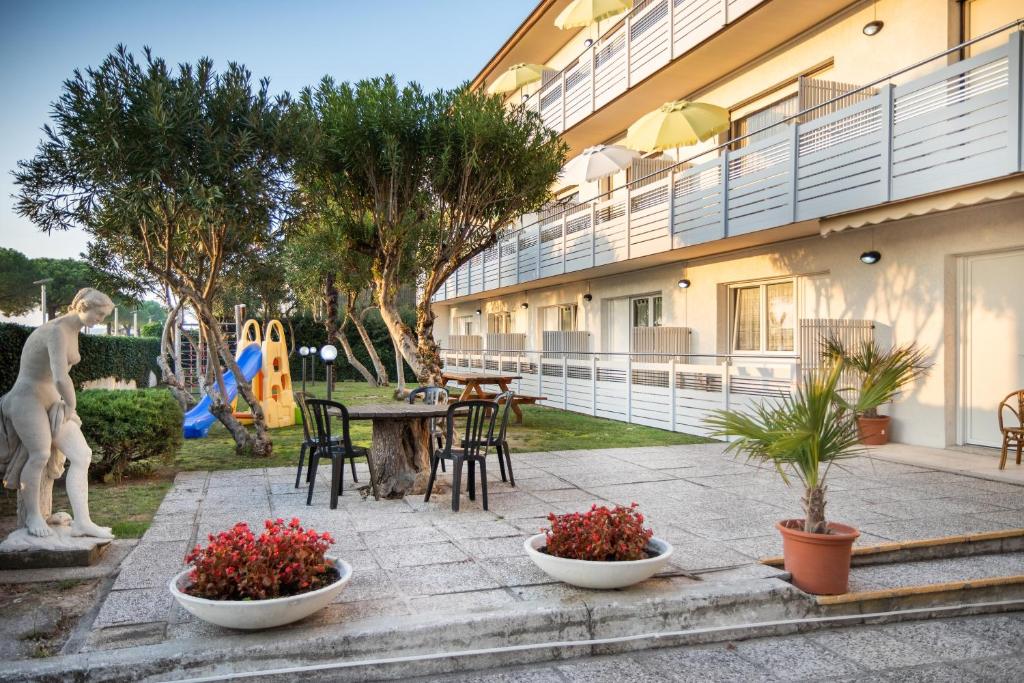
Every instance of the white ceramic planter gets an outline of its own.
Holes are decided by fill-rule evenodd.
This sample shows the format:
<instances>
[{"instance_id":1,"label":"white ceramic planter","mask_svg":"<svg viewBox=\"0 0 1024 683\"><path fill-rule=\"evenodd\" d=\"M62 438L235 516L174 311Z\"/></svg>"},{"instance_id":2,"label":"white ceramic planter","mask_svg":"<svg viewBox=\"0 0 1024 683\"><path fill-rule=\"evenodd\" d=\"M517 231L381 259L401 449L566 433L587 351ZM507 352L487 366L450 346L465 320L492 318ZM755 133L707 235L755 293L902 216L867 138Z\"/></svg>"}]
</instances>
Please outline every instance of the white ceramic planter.
<instances>
[{"instance_id":1,"label":"white ceramic planter","mask_svg":"<svg viewBox=\"0 0 1024 683\"><path fill-rule=\"evenodd\" d=\"M320 589L294 596L262 600L240 601L220 601L194 597L182 591L187 585L190 568L179 573L171 580L169 587L172 594L182 607L200 619L223 627L248 630L271 628L300 620L327 606L345 588L352 575L352 567L344 560L327 557L340 575L337 581Z\"/></svg>"},{"instance_id":2,"label":"white ceramic planter","mask_svg":"<svg viewBox=\"0 0 1024 683\"><path fill-rule=\"evenodd\" d=\"M627 587L647 579L664 569L673 552L673 547L668 542L658 538L651 538L647 548L659 553L656 557L632 561L605 562L569 559L552 556L538 550L546 545L546 534L537 534L526 540L523 544L528 555L538 567L550 576L563 582L579 587L597 589L610 589Z\"/></svg>"}]
</instances>

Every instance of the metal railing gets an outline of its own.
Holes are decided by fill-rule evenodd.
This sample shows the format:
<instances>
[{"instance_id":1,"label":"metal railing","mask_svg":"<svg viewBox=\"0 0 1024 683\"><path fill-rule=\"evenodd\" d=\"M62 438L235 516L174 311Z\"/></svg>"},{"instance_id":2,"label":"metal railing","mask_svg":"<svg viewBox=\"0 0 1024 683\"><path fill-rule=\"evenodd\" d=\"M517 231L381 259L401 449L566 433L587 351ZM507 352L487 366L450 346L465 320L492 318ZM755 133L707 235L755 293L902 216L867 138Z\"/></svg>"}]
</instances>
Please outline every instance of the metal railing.
<instances>
[{"instance_id":1,"label":"metal railing","mask_svg":"<svg viewBox=\"0 0 1024 683\"><path fill-rule=\"evenodd\" d=\"M497 244L463 266L433 295L436 302L639 257L949 189L1024 171L1021 105L1022 65L1020 31L1014 31L1003 45L895 87L887 81L985 39L1023 25L1023 18L779 121L678 162L653 183L644 177L565 209L561 213L503 235ZM808 114L877 87L877 94L823 116L809 118ZM736 142L772 129L780 133L733 151ZM719 157L693 165L695 160L717 153Z\"/></svg>"},{"instance_id":2,"label":"metal railing","mask_svg":"<svg viewBox=\"0 0 1024 683\"><path fill-rule=\"evenodd\" d=\"M446 368L482 372L513 374L521 377L509 386L518 394L544 397L543 405L615 420L697 435L706 435L708 431L703 421L714 409L746 408L767 398L779 398L793 392L801 375L799 356L789 354L762 356L727 354L680 354L666 358L664 353L554 353L543 351L490 350L473 351L441 349Z\"/></svg>"}]
</instances>

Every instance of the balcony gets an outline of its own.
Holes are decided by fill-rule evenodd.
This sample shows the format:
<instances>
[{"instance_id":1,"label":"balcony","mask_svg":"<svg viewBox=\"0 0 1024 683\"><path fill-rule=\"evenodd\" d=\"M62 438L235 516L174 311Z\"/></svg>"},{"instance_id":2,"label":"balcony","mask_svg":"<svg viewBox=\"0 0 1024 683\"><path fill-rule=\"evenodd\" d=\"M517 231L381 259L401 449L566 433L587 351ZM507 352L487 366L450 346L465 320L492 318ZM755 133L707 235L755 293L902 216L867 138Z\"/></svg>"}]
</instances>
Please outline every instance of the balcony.
<instances>
[{"instance_id":1,"label":"balcony","mask_svg":"<svg viewBox=\"0 0 1024 683\"><path fill-rule=\"evenodd\" d=\"M572 63L545 83L526 106L541 115L545 125L559 133L564 132L626 91L767 0L644 0L637 3L620 24L586 50Z\"/></svg>"},{"instance_id":2,"label":"balcony","mask_svg":"<svg viewBox=\"0 0 1024 683\"><path fill-rule=\"evenodd\" d=\"M569 207L534 224L505 235L496 245L464 264L434 295L433 301L445 301L539 281L606 265L689 247L964 186L1024 171L1021 105L1022 78L1021 33L1014 30L1006 44L899 86L881 85L875 95L808 122L805 112L774 128L780 132L735 151L723 144L720 157L694 165L684 162L595 199Z\"/></svg>"}]
</instances>

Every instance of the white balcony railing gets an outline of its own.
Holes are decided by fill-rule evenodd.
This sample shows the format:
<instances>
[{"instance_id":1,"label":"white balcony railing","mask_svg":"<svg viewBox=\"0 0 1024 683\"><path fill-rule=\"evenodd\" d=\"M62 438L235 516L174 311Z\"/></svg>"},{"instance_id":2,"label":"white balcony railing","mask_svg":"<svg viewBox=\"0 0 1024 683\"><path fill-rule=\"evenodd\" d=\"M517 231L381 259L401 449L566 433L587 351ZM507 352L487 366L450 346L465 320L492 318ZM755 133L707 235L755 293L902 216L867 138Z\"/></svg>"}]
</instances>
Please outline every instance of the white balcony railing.
<instances>
[{"instance_id":1,"label":"white balcony railing","mask_svg":"<svg viewBox=\"0 0 1024 683\"><path fill-rule=\"evenodd\" d=\"M1022 33L1014 30L1005 45L898 86L882 85L875 95L827 115L800 124L804 111L777 127L779 134L734 151L724 144L719 158L692 166L684 161L670 169L661 180L642 179L502 237L497 244L462 266L434 295L433 301L443 301L670 250L949 189L1024 171L1022 140Z\"/></svg>"},{"instance_id":2,"label":"white balcony railing","mask_svg":"<svg viewBox=\"0 0 1024 683\"><path fill-rule=\"evenodd\" d=\"M577 59L547 81L526 106L532 110L539 112L546 125L557 132L562 133L656 71L766 0L644 0L638 2L615 28L581 53Z\"/></svg>"},{"instance_id":3,"label":"white balcony railing","mask_svg":"<svg viewBox=\"0 0 1024 683\"><path fill-rule=\"evenodd\" d=\"M509 386L518 394L544 397L543 405L615 420L697 435L708 434L703 419L716 409L745 409L767 398L778 398L792 393L801 375L797 357L774 357L768 358L684 355L664 362L664 354L649 354L660 362L641 362L636 354L562 353L528 351L442 350L445 367L451 369L515 374L521 377Z\"/></svg>"}]
</instances>

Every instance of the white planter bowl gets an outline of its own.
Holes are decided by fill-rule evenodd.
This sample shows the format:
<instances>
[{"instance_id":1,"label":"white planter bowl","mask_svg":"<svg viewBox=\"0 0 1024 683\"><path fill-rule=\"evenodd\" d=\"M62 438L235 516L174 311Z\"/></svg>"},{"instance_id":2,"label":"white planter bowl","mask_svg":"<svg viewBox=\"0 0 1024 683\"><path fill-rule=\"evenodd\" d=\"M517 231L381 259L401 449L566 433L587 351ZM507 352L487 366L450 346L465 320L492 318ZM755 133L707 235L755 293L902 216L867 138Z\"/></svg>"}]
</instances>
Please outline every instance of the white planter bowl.
<instances>
[{"instance_id":1,"label":"white planter bowl","mask_svg":"<svg viewBox=\"0 0 1024 683\"><path fill-rule=\"evenodd\" d=\"M169 588L176 601L186 610L204 621L228 628L250 630L270 628L294 622L312 614L326 606L345 588L352 575L352 567L345 561L329 557L327 559L339 573L339 579L330 585L300 595L262 600L232 601L219 601L195 597L184 592L191 568L183 570L170 581Z\"/></svg>"},{"instance_id":2,"label":"white planter bowl","mask_svg":"<svg viewBox=\"0 0 1024 683\"><path fill-rule=\"evenodd\" d=\"M643 581L664 569L673 552L673 546L666 541L652 536L648 544L648 548L659 553L656 557L641 560L608 562L570 559L556 557L540 551L546 544L545 534L537 534L527 539L524 544L527 554L539 568L552 577L568 584L583 588L602 589L623 588Z\"/></svg>"}]
</instances>

